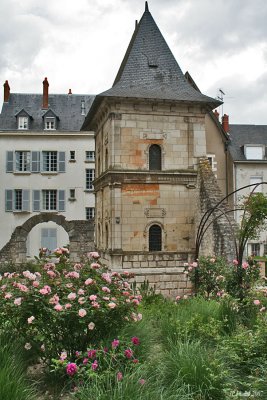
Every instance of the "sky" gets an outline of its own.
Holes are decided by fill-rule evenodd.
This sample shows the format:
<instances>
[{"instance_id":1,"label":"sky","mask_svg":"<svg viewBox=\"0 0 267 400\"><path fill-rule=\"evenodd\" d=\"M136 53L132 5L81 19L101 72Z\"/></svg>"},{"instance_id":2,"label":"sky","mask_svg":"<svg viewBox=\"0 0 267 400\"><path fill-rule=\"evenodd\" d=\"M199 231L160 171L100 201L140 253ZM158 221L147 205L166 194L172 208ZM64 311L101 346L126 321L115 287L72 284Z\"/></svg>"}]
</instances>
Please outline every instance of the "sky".
<instances>
[{"instance_id":1,"label":"sky","mask_svg":"<svg viewBox=\"0 0 267 400\"><path fill-rule=\"evenodd\" d=\"M42 82L44 77L48 77L50 93L67 93L70 88L74 94L97 94L111 87L134 30L135 20L140 20L145 8L145 2L140 0L0 0L0 82L1 86L7 79L12 93L42 93ZM149 9L183 72L189 71L202 93L213 97L222 96L224 103L217 111L228 114L230 123L251 124L267 124L267 0L148 0ZM0 105L3 101L3 86L0 90Z\"/></svg>"}]
</instances>

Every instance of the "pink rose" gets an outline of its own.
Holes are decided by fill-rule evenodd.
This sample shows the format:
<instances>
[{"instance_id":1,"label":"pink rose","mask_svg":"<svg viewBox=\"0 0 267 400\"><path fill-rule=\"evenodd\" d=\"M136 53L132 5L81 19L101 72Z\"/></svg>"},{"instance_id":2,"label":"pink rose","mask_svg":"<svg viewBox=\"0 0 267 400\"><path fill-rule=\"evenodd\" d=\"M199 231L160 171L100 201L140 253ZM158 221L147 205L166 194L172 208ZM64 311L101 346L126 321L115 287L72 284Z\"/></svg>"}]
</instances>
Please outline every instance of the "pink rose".
<instances>
[{"instance_id":1,"label":"pink rose","mask_svg":"<svg viewBox=\"0 0 267 400\"><path fill-rule=\"evenodd\" d=\"M58 311L62 311L63 309L62 305L58 304L57 303L54 307L55 310Z\"/></svg>"},{"instance_id":2,"label":"pink rose","mask_svg":"<svg viewBox=\"0 0 267 400\"><path fill-rule=\"evenodd\" d=\"M146 379L139 379L139 383L140 385L144 385L146 381L144 380Z\"/></svg>"},{"instance_id":3,"label":"pink rose","mask_svg":"<svg viewBox=\"0 0 267 400\"><path fill-rule=\"evenodd\" d=\"M100 256L98 252L89 252L88 254L87 252L87 256L90 258L98 259Z\"/></svg>"},{"instance_id":4,"label":"pink rose","mask_svg":"<svg viewBox=\"0 0 267 400\"><path fill-rule=\"evenodd\" d=\"M18 299L17 297L14 301L14 304L18 306L21 305L22 298L20 296Z\"/></svg>"},{"instance_id":5,"label":"pink rose","mask_svg":"<svg viewBox=\"0 0 267 400\"><path fill-rule=\"evenodd\" d=\"M69 376L72 376L76 374L78 368L76 364L74 363L68 363L66 367L66 371Z\"/></svg>"},{"instance_id":6,"label":"pink rose","mask_svg":"<svg viewBox=\"0 0 267 400\"><path fill-rule=\"evenodd\" d=\"M30 324L31 324L35 318L36 317L32 316L27 319L29 325Z\"/></svg>"},{"instance_id":7,"label":"pink rose","mask_svg":"<svg viewBox=\"0 0 267 400\"><path fill-rule=\"evenodd\" d=\"M59 296L56 294L50 298L49 303L52 304L58 304L59 302Z\"/></svg>"},{"instance_id":8,"label":"pink rose","mask_svg":"<svg viewBox=\"0 0 267 400\"><path fill-rule=\"evenodd\" d=\"M68 303L65 304L65 309L70 309L72 306L72 304Z\"/></svg>"},{"instance_id":9,"label":"pink rose","mask_svg":"<svg viewBox=\"0 0 267 400\"><path fill-rule=\"evenodd\" d=\"M87 352L88 356L90 359L94 359L96 355L97 351L96 353L96 350L92 349Z\"/></svg>"},{"instance_id":10,"label":"pink rose","mask_svg":"<svg viewBox=\"0 0 267 400\"><path fill-rule=\"evenodd\" d=\"M140 341L138 337L135 336L131 338L131 342L135 345L139 345L140 343Z\"/></svg>"},{"instance_id":11,"label":"pink rose","mask_svg":"<svg viewBox=\"0 0 267 400\"><path fill-rule=\"evenodd\" d=\"M98 363L96 359L92 364L91 367L94 372L98 367Z\"/></svg>"},{"instance_id":12,"label":"pink rose","mask_svg":"<svg viewBox=\"0 0 267 400\"><path fill-rule=\"evenodd\" d=\"M90 330L94 330L95 326L96 325L92 322L91 321L88 325L88 329Z\"/></svg>"},{"instance_id":13,"label":"pink rose","mask_svg":"<svg viewBox=\"0 0 267 400\"><path fill-rule=\"evenodd\" d=\"M72 292L66 297L70 300L75 300L76 298L76 293Z\"/></svg>"},{"instance_id":14,"label":"pink rose","mask_svg":"<svg viewBox=\"0 0 267 400\"><path fill-rule=\"evenodd\" d=\"M108 293L110 293L110 289L108 287L104 286L103 288L102 286L102 291Z\"/></svg>"},{"instance_id":15,"label":"pink rose","mask_svg":"<svg viewBox=\"0 0 267 400\"><path fill-rule=\"evenodd\" d=\"M235 259L231 262L233 262L233 265L237 266L238 264L238 260Z\"/></svg>"},{"instance_id":16,"label":"pink rose","mask_svg":"<svg viewBox=\"0 0 267 400\"><path fill-rule=\"evenodd\" d=\"M97 295L90 295L89 298L91 301L95 301L97 299Z\"/></svg>"},{"instance_id":17,"label":"pink rose","mask_svg":"<svg viewBox=\"0 0 267 400\"><path fill-rule=\"evenodd\" d=\"M111 344L112 348L114 349L118 347L120 342L118 339L114 339Z\"/></svg>"},{"instance_id":18,"label":"pink rose","mask_svg":"<svg viewBox=\"0 0 267 400\"><path fill-rule=\"evenodd\" d=\"M249 266L250 265L246 262L243 262L242 264L242 268L246 270Z\"/></svg>"},{"instance_id":19,"label":"pink rose","mask_svg":"<svg viewBox=\"0 0 267 400\"><path fill-rule=\"evenodd\" d=\"M96 269L95 270L100 268L100 264L96 263L92 263L91 266L92 269Z\"/></svg>"},{"instance_id":20,"label":"pink rose","mask_svg":"<svg viewBox=\"0 0 267 400\"><path fill-rule=\"evenodd\" d=\"M79 289L78 291L78 295L83 295L85 293L83 289Z\"/></svg>"},{"instance_id":21,"label":"pink rose","mask_svg":"<svg viewBox=\"0 0 267 400\"><path fill-rule=\"evenodd\" d=\"M85 281L85 285L89 285L93 283L93 280L90 278L89 278Z\"/></svg>"},{"instance_id":22,"label":"pink rose","mask_svg":"<svg viewBox=\"0 0 267 400\"><path fill-rule=\"evenodd\" d=\"M37 288L38 287L40 283L37 281L33 281L32 283L33 287Z\"/></svg>"},{"instance_id":23,"label":"pink rose","mask_svg":"<svg viewBox=\"0 0 267 400\"><path fill-rule=\"evenodd\" d=\"M108 303L107 306L111 309L113 309L117 306L116 303L112 302Z\"/></svg>"},{"instance_id":24,"label":"pink rose","mask_svg":"<svg viewBox=\"0 0 267 400\"><path fill-rule=\"evenodd\" d=\"M122 380L123 379L123 375L122 372L118 372L117 375L117 380L118 382Z\"/></svg>"},{"instance_id":25,"label":"pink rose","mask_svg":"<svg viewBox=\"0 0 267 400\"><path fill-rule=\"evenodd\" d=\"M84 317L87 313L85 309L80 309L78 313L80 317Z\"/></svg>"},{"instance_id":26,"label":"pink rose","mask_svg":"<svg viewBox=\"0 0 267 400\"><path fill-rule=\"evenodd\" d=\"M129 348L125 350L124 353L125 357L129 359L133 356L133 351Z\"/></svg>"},{"instance_id":27,"label":"pink rose","mask_svg":"<svg viewBox=\"0 0 267 400\"><path fill-rule=\"evenodd\" d=\"M260 300L256 299L252 302L255 303L253 304L257 306L261 304Z\"/></svg>"},{"instance_id":28,"label":"pink rose","mask_svg":"<svg viewBox=\"0 0 267 400\"><path fill-rule=\"evenodd\" d=\"M6 299L10 299L12 296L12 294L8 292L8 293L5 294L4 298Z\"/></svg>"}]
</instances>

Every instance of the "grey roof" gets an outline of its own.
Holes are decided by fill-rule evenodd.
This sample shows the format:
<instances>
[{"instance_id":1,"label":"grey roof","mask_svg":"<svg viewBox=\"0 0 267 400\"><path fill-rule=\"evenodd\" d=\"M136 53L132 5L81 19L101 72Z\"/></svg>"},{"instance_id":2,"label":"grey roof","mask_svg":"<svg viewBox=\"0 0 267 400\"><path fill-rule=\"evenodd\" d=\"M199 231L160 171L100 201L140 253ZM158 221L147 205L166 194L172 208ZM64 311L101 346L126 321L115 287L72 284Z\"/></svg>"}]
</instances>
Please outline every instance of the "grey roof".
<instances>
[{"instance_id":1,"label":"grey roof","mask_svg":"<svg viewBox=\"0 0 267 400\"><path fill-rule=\"evenodd\" d=\"M112 88L99 94L96 98L84 125L88 124L95 112L104 97L119 97L170 100L188 102L196 102L209 105L212 110L220 104L218 100L204 95L189 84L162 35L146 5L146 9L140 21L137 25L112 87Z\"/></svg>"},{"instance_id":2,"label":"grey roof","mask_svg":"<svg viewBox=\"0 0 267 400\"><path fill-rule=\"evenodd\" d=\"M32 131L42 131L44 128L43 116L50 110L57 116L57 131L79 131L90 108L95 96L89 95L79 95L49 94L49 109L42 109L43 94L23 94L11 93L9 97L9 101L3 103L2 111L0 115L0 131L12 131L17 130L17 122L16 115L21 112L21 115L26 112L31 118L29 128ZM81 115L81 103L84 99L85 109L85 115Z\"/></svg>"},{"instance_id":3,"label":"grey roof","mask_svg":"<svg viewBox=\"0 0 267 400\"><path fill-rule=\"evenodd\" d=\"M194 101L206 103L214 103L214 107L218 102L214 99L203 95L189 84L162 35L151 14L147 8L137 26L127 50L115 80L112 88L100 94L100 96L112 96L163 99L185 101Z\"/></svg>"},{"instance_id":4,"label":"grey roof","mask_svg":"<svg viewBox=\"0 0 267 400\"><path fill-rule=\"evenodd\" d=\"M248 144L263 145L267 146L267 125L246 125L230 124L229 127L230 139L229 150L232 157L234 161L246 161L246 158L244 154L244 148L243 146Z\"/></svg>"}]
</instances>

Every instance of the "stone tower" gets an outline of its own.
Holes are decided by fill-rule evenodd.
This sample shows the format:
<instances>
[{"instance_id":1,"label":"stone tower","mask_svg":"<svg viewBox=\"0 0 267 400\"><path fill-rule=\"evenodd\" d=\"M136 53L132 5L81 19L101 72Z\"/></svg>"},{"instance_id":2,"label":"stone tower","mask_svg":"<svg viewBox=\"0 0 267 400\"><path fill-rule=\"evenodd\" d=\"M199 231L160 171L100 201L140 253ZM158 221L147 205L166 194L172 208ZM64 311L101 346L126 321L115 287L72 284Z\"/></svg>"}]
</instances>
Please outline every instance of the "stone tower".
<instances>
[{"instance_id":1,"label":"stone tower","mask_svg":"<svg viewBox=\"0 0 267 400\"><path fill-rule=\"evenodd\" d=\"M183 264L191 257L194 246L194 230L195 196L198 158L206 155L205 124L204 120L205 114L220 104L217 100L204 95L192 87L186 79L150 13L146 2L145 12L136 27L123 60L111 89L97 95L82 129L95 130L96 152L96 178L94 183L96 199L95 230L97 247L103 259L113 269L126 269L135 272L137 281L147 279L166 295L175 295L187 292L187 285L183 276Z\"/></svg>"}]
</instances>

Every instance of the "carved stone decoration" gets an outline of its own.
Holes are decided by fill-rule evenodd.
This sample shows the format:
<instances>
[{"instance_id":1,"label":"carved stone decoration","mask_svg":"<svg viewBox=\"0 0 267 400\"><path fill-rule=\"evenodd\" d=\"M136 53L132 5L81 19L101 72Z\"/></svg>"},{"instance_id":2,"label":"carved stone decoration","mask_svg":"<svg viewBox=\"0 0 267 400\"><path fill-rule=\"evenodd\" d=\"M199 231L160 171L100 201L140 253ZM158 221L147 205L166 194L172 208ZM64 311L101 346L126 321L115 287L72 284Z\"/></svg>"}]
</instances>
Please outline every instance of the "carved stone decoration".
<instances>
[{"instance_id":1,"label":"carved stone decoration","mask_svg":"<svg viewBox=\"0 0 267 400\"><path fill-rule=\"evenodd\" d=\"M150 208L152 209L146 208L144 212L145 216L148 218L161 218L166 216L166 209L164 208Z\"/></svg>"}]
</instances>

